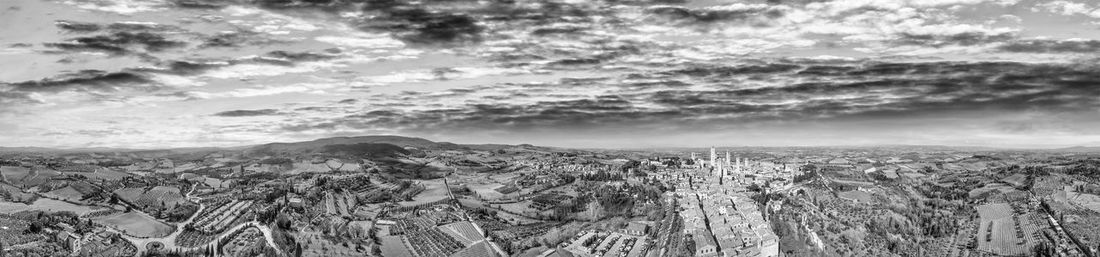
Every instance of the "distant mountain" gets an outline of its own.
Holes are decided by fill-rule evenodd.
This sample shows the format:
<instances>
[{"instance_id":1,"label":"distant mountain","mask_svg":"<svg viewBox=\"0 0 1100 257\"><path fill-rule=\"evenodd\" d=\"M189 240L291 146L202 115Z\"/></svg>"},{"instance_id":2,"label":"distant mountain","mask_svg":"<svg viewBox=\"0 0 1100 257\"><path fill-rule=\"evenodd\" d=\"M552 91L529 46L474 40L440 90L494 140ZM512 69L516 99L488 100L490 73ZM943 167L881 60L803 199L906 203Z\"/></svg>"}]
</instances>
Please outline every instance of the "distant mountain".
<instances>
[{"instance_id":1,"label":"distant mountain","mask_svg":"<svg viewBox=\"0 0 1100 257\"><path fill-rule=\"evenodd\" d=\"M464 147L456 144L444 142L436 142L421 138L389 135L381 135L379 136L338 137L317 139L310 141L286 143L272 143L249 147L252 148L267 148L277 150L314 149L330 145L342 145L366 143L378 144L383 143L405 147L426 148L438 148L449 149L453 148L460 149Z\"/></svg>"},{"instance_id":2,"label":"distant mountain","mask_svg":"<svg viewBox=\"0 0 1100 257\"><path fill-rule=\"evenodd\" d=\"M456 144L444 142L436 142L421 138L386 135L380 136L338 137L318 139L311 141L287 143L271 143L245 148L245 154L275 154L279 153L336 152L388 156L397 153L406 153L403 148L408 147L426 150L450 150L467 149L466 147Z\"/></svg>"},{"instance_id":3,"label":"distant mountain","mask_svg":"<svg viewBox=\"0 0 1100 257\"><path fill-rule=\"evenodd\" d=\"M1063 152L1086 153L1100 153L1100 147L1073 146L1075 147L1060 148L1047 150L1049 151L1058 152Z\"/></svg>"}]
</instances>

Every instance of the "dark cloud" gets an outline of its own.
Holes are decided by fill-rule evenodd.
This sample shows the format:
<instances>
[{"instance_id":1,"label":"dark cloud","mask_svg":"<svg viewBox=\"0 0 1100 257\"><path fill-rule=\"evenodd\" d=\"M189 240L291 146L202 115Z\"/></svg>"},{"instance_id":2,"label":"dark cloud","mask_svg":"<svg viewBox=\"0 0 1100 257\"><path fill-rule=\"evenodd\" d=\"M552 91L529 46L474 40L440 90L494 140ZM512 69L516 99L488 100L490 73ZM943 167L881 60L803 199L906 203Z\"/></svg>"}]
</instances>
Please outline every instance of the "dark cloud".
<instances>
[{"instance_id":1,"label":"dark cloud","mask_svg":"<svg viewBox=\"0 0 1100 257\"><path fill-rule=\"evenodd\" d=\"M254 31L240 30L241 31L221 32L208 36L204 37L198 47L201 48L219 48L224 47L233 48L247 46L263 46L284 43L287 41L269 38L268 36Z\"/></svg>"},{"instance_id":2,"label":"dark cloud","mask_svg":"<svg viewBox=\"0 0 1100 257\"><path fill-rule=\"evenodd\" d=\"M228 4L222 1L214 0L172 0L171 2L177 6L184 8L199 9L219 9L228 6Z\"/></svg>"},{"instance_id":3,"label":"dark cloud","mask_svg":"<svg viewBox=\"0 0 1100 257\"><path fill-rule=\"evenodd\" d=\"M28 94L24 92L18 92L0 91L0 106L5 106L23 104L36 104L41 102L30 98ZM5 111L0 110L0 114ZM6 107L2 109L7 109Z\"/></svg>"},{"instance_id":4,"label":"dark cloud","mask_svg":"<svg viewBox=\"0 0 1100 257\"><path fill-rule=\"evenodd\" d=\"M802 68L800 65L788 64L765 64L763 65L724 66L694 67L681 69L663 73L670 75L685 75L695 77L708 77L713 76L722 77L726 77L738 75L792 72Z\"/></svg>"},{"instance_id":5,"label":"dark cloud","mask_svg":"<svg viewBox=\"0 0 1100 257\"><path fill-rule=\"evenodd\" d=\"M411 43L430 44L445 44L481 41L484 29L475 18L463 13L456 13L432 11L419 6L398 6L382 10L383 14L365 23L364 28L385 30L393 33L399 38Z\"/></svg>"},{"instance_id":6,"label":"dark cloud","mask_svg":"<svg viewBox=\"0 0 1100 257\"><path fill-rule=\"evenodd\" d=\"M300 62L305 62L326 60L337 58L338 51L327 51L326 53L304 52L294 52L279 50L269 52L257 57L242 59L218 60L178 60L162 62L156 67L147 67L130 69L133 71L180 75L195 75L219 68L243 64L258 63L288 66L292 66Z\"/></svg>"},{"instance_id":7,"label":"dark cloud","mask_svg":"<svg viewBox=\"0 0 1100 257\"><path fill-rule=\"evenodd\" d=\"M530 34L537 36L546 36L568 34L574 34L583 32L588 30L588 28L575 26L569 27L560 27L540 28L533 30Z\"/></svg>"},{"instance_id":8,"label":"dark cloud","mask_svg":"<svg viewBox=\"0 0 1100 257\"><path fill-rule=\"evenodd\" d=\"M53 43L46 43L45 46L71 51L93 51L104 52L116 55L120 55L140 50L155 52L185 46L185 42L171 40L158 33L148 32L132 32L124 31L122 32L115 32L104 35L72 38L69 42Z\"/></svg>"},{"instance_id":9,"label":"dark cloud","mask_svg":"<svg viewBox=\"0 0 1100 257\"><path fill-rule=\"evenodd\" d=\"M916 45L936 47L953 46L969 46L1009 41L1017 38L1017 34L1009 32L994 33L976 31L972 32L966 32L951 34L927 34L901 33L897 40L892 41L893 44L904 45Z\"/></svg>"},{"instance_id":10,"label":"dark cloud","mask_svg":"<svg viewBox=\"0 0 1100 257\"><path fill-rule=\"evenodd\" d=\"M228 66L231 64L227 62L207 61L196 61L181 60L177 61L169 61L161 65L163 67L157 68L137 68L132 70L153 73L160 73L180 75L191 75L200 74L207 71L218 68Z\"/></svg>"},{"instance_id":11,"label":"dark cloud","mask_svg":"<svg viewBox=\"0 0 1100 257\"><path fill-rule=\"evenodd\" d=\"M170 25L166 25L155 23L122 22L115 22L117 23L112 23L106 26L107 29L112 31L119 32L141 32L160 33L172 31L178 31L182 30L178 27Z\"/></svg>"},{"instance_id":12,"label":"dark cloud","mask_svg":"<svg viewBox=\"0 0 1100 257\"><path fill-rule=\"evenodd\" d=\"M268 52L263 55L262 61L273 61L282 64L292 64L298 62L303 62L327 60L338 57L339 50L331 49L325 53L307 52L308 51L296 52L279 50Z\"/></svg>"},{"instance_id":13,"label":"dark cloud","mask_svg":"<svg viewBox=\"0 0 1100 257\"><path fill-rule=\"evenodd\" d=\"M133 72L126 71L116 72L110 72L99 70L83 70L78 72L68 73L45 79L34 81L28 81L11 84L14 91L19 91L30 92L34 91L41 92L57 92L74 88L78 88L82 90L103 91L112 91L120 87L141 84L150 83L151 81L143 75Z\"/></svg>"},{"instance_id":14,"label":"dark cloud","mask_svg":"<svg viewBox=\"0 0 1100 257\"><path fill-rule=\"evenodd\" d=\"M552 1L522 2L505 0L487 1L423 1L379 0L367 2L362 9L368 17L355 22L361 29L375 31L386 31L409 43L424 45L449 45L481 42L488 37L501 36L497 33L509 30L523 30L537 36L546 36L581 33L595 17L609 11L601 10L595 6L607 4L602 2L575 4ZM563 27L549 26L567 22L580 24L572 27ZM610 18L603 22L612 22Z\"/></svg>"},{"instance_id":15,"label":"dark cloud","mask_svg":"<svg viewBox=\"0 0 1100 257\"><path fill-rule=\"evenodd\" d=\"M701 8L695 9L678 6L656 6L646 9L646 12L654 16L677 22L702 23L729 22L734 22L749 23L752 25L766 25L768 21L785 16L784 11L774 6L765 6L742 8Z\"/></svg>"},{"instance_id":16,"label":"dark cloud","mask_svg":"<svg viewBox=\"0 0 1100 257\"><path fill-rule=\"evenodd\" d=\"M706 90L677 88L674 81L653 81L651 85L624 83L615 78L580 79L563 79L560 84L499 85L515 93L468 104L457 108L450 106L424 110L437 105L423 104L412 110L395 105L396 110L374 110L322 122L310 121L309 126L298 125L288 128L296 131L340 127L369 130L384 129L429 132L448 130L470 130L593 129L613 127L647 127L709 129L762 121L846 120L877 120L901 117L933 117L968 112L1015 113L1037 111L1076 113L1092 111L1100 107L1100 87L1100 70L1083 66L1005 62L935 62L901 63L866 62L860 63L815 64L807 66L778 64L740 65L667 71L690 81L682 84L713 83L715 87ZM541 99L570 90L561 87L579 87L617 88L622 93L558 100L544 100L521 104L511 100L528 98ZM799 83L770 82L771 86L740 87L726 85L754 79L759 73L798 77ZM430 101L436 95L408 92L397 97L404 102Z\"/></svg>"},{"instance_id":17,"label":"dark cloud","mask_svg":"<svg viewBox=\"0 0 1100 257\"><path fill-rule=\"evenodd\" d=\"M234 110L221 112L214 114L214 116L227 117L238 117L261 116L266 116L275 115L279 113L279 111L274 109L258 109L256 110Z\"/></svg>"},{"instance_id":18,"label":"dark cloud","mask_svg":"<svg viewBox=\"0 0 1100 257\"><path fill-rule=\"evenodd\" d=\"M1022 53L1100 53L1100 41L1094 40L1022 40L1020 41L1010 42L998 48L1003 51Z\"/></svg>"},{"instance_id":19,"label":"dark cloud","mask_svg":"<svg viewBox=\"0 0 1100 257\"><path fill-rule=\"evenodd\" d=\"M102 27L98 24L63 20L55 21L55 26L61 29L71 32L83 33L94 32L99 31Z\"/></svg>"},{"instance_id":20,"label":"dark cloud","mask_svg":"<svg viewBox=\"0 0 1100 257\"><path fill-rule=\"evenodd\" d=\"M199 46L200 48L221 47L238 47L250 41L252 36L255 36L256 33L242 32L223 32L225 33L220 33L207 37Z\"/></svg>"}]
</instances>

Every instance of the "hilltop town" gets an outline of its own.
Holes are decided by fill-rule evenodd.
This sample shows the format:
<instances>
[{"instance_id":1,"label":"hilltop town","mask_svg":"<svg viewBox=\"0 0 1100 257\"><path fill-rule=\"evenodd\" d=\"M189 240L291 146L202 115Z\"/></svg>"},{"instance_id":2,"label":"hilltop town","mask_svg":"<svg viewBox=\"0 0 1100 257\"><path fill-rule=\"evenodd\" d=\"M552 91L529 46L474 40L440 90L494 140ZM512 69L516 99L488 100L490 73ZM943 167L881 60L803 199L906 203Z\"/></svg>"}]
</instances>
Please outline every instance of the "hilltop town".
<instances>
[{"instance_id":1,"label":"hilltop town","mask_svg":"<svg viewBox=\"0 0 1100 257\"><path fill-rule=\"evenodd\" d=\"M568 149L522 145L465 145L394 136L366 136L240 147L151 150L2 148L0 156L0 256L600 256L1097 256L1100 239L1100 158L1086 149L1036 151L905 146L863 147L722 147L638 150Z\"/></svg>"}]
</instances>

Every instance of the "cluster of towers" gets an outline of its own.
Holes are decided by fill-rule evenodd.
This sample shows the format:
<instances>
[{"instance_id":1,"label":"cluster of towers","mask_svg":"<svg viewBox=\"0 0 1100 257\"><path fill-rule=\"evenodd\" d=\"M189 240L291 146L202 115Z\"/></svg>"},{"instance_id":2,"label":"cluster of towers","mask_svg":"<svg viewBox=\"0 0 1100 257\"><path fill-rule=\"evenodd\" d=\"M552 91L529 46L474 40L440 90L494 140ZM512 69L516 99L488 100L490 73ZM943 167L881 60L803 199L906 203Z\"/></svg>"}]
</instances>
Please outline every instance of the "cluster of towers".
<instances>
[{"instance_id":1,"label":"cluster of towers","mask_svg":"<svg viewBox=\"0 0 1100 257\"><path fill-rule=\"evenodd\" d=\"M696 159L695 153L692 153L691 158L696 161L696 165L701 169L705 169L709 168L714 176L718 177L723 180L725 180L726 176L731 174L739 174L744 172L742 158L731 158L730 152L726 151L724 158L720 158L715 148L711 147L710 152L709 161L704 161ZM748 165L748 159L745 158L744 165Z\"/></svg>"}]
</instances>

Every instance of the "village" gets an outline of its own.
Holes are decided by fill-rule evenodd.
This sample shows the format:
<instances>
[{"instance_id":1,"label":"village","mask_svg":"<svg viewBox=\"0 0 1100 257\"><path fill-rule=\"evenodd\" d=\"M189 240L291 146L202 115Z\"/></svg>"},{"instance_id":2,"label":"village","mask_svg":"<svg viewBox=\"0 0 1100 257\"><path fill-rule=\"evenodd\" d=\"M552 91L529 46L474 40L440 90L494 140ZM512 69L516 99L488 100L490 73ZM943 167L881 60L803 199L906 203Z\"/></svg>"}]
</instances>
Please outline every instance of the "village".
<instances>
[{"instance_id":1,"label":"village","mask_svg":"<svg viewBox=\"0 0 1100 257\"><path fill-rule=\"evenodd\" d=\"M1044 253L1048 256L1088 256L1096 252L1097 202L1094 168L1081 158L1030 153L971 153L938 150L780 149L711 148L655 151L591 151L544 148L530 145L482 147L459 146L423 141L372 138L372 143L340 142L316 148L305 143L278 149L263 145L254 149L144 155L137 153L3 153L0 228L5 256L412 256L799 256L803 255L906 256L1010 256Z\"/></svg>"}]
</instances>

